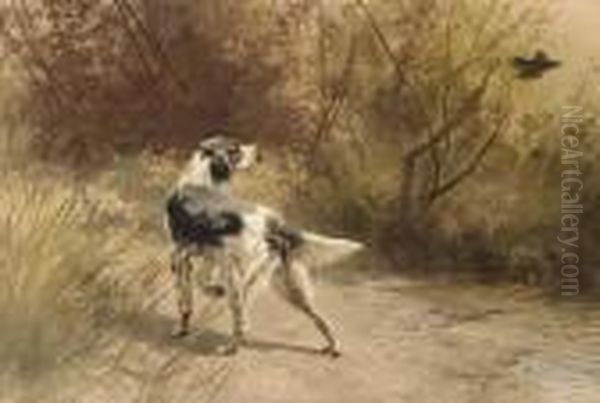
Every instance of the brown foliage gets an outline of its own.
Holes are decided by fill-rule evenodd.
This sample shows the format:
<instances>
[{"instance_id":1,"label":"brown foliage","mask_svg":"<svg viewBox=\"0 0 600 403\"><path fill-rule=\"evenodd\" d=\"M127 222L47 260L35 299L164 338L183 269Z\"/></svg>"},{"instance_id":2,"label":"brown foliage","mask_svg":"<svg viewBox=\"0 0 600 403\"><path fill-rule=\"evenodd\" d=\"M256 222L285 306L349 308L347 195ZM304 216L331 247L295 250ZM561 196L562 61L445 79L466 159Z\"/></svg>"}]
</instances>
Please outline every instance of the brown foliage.
<instances>
[{"instance_id":1,"label":"brown foliage","mask_svg":"<svg viewBox=\"0 0 600 403\"><path fill-rule=\"evenodd\" d=\"M228 130L243 136L261 137L283 141L293 133L303 131L303 112L289 100L281 87L286 64L295 62L285 49L287 38L294 26L294 21L280 20L276 25L272 16L256 14L251 1L243 6L229 2L215 1L167 3L149 0L72 1L13 2L10 9L11 26L9 39L13 49L20 57L28 71L31 84L30 101L26 106L28 117L34 124L40 149L46 157L67 158L76 163L89 163L90 159L106 157L111 151L127 152L156 147L191 146L207 131Z\"/></svg>"}]
</instances>

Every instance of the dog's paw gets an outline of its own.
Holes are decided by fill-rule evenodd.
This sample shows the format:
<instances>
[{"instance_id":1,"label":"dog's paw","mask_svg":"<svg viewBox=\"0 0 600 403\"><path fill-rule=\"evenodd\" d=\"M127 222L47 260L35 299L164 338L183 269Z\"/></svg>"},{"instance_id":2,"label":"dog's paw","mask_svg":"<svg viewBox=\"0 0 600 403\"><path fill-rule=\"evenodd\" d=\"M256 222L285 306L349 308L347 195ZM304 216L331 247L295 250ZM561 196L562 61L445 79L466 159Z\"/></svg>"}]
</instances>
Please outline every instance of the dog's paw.
<instances>
[{"instance_id":1,"label":"dog's paw","mask_svg":"<svg viewBox=\"0 0 600 403\"><path fill-rule=\"evenodd\" d=\"M189 329L187 328L182 328L180 327L176 329L171 333L171 337L174 339L180 339L185 337L189 335L190 333Z\"/></svg>"},{"instance_id":2,"label":"dog's paw","mask_svg":"<svg viewBox=\"0 0 600 403\"><path fill-rule=\"evenodd\" d=\"M217 348L217 352L219 355L228 356L232 356L237 354L240 348L239 343L230 342Z\"/></svg>"},{"instance_id":3,"label":"dog's paw","mask_svg":"<svg viewBox=\"0 0 600 403\"><path fill-rule=\"evenodd\" d=\"M332 358L338 358L342 355L340 350L339 347L333 346L328 346L320 350L320 352L323 355L328 356Z\"/></svg>"},{"instance_id":4,"label":"dog's paw","mask_svg":"<svg viewBox=\"0 0 600 403\"><path fill-rule=\"evenodd\" d=\"M221 298L225 296L226 292L226 290L224 286L219 284L211 284L213 285L208 285L203 288L204 293L208 296L214 298Z\"/></svg>"},{"instance_id":5,"label":"dog's paw","mask_svg":"<svg viewBox=\"0 0 600 403\"><path fill-rule=\"evenodd\" d=\"M245 336L239 335L238 337L234 336L226 343L218 347L216 351L220 355L230 356L238 353L242 346L247 346L248 342Z\"/></svg>"}]
</instances>

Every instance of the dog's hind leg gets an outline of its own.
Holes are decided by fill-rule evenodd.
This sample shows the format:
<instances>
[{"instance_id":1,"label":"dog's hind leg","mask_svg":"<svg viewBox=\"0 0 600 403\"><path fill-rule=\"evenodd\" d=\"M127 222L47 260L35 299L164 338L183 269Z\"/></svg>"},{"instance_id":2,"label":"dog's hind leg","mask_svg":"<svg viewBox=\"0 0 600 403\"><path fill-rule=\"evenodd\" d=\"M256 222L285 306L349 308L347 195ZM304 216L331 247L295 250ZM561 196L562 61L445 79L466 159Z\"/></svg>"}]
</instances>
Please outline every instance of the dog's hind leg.
<instances>
[{"instance_id":1,"label":"dog's hind leg","mask_svg":"<svg viewBox=\"0 0 600 403\"><path fill-rule=\"evenodd\" d=\"M173 333L173 337L183 337L189 334L189 325L193 310L193 286L191 277L193 267L190 258L189 253L183 250L178 250L172 253L171 262L171 267L175 280L175 286L177 297L177 303L180 316L178 326Z\"/></svg>"},{"instance_id":2,"label":"dog's hind leg","mask_svg":"<svg viewBox=\"0 0 600 403\"><path fill-rule=\"evenodd\" d=\"M318 313L313 300L314 299L311 286L308 270L304 265L296 261L284 263L276 272L273 283L276 291L293 306L308 315L327 342L327 346L321 352L336 358L341 355L338 342L334 335L331 327L325 318Z\"/></svg>"}]
</instances>

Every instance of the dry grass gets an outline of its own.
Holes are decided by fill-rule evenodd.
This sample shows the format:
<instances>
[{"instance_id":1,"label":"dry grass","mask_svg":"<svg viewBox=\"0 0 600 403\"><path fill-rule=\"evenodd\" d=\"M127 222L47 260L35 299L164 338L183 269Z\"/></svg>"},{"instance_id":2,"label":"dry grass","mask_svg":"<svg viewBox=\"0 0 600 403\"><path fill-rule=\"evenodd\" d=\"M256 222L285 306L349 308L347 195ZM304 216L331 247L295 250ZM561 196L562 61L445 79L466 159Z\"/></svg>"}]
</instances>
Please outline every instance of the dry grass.
<instances>
[{"instance_id":1,"label":"dry grass","mask_svg":"<svg viewBox=\"0 0 600 403\"><path fill-rule=\"evenodd\" d=\"M28 159L24 151L8 152L9 147L3 151L0 167L0 334L0 402L129 401L181 401L181 396L198 396L197 401L204 401L227 378L229 363L209 359L169 343L171 296L171 283L165 257L168 247L156 230L161 224L147 225L157 218L161 203L157 196L168 183L169 166L139 158L136 169L127 169L125 181L117 171L100 174L83 184L66 173ZM130 183L139 183L138 188L131 188ZM139 208L139 218L133 211Z\"/></svg>"},{"instance_id":2,"label":"dry grass","mask_svg":"<svg viewBox=\"0 0 600 403\"><path fill-rule=\"evenodd\" d=\"M3 190L0 199L0 312L2 328L0 335L0 361L5 373L35 376L63 367L91 351L103 337L100 327L109 316L116 300L112 298L119 290L112 289L107 270L120 262L124 239L123 234L110 234L96 225L97 211L75 188L59 179L34 179L25 173L4 171L0 181Z\"/></svg>"}]
</instances>

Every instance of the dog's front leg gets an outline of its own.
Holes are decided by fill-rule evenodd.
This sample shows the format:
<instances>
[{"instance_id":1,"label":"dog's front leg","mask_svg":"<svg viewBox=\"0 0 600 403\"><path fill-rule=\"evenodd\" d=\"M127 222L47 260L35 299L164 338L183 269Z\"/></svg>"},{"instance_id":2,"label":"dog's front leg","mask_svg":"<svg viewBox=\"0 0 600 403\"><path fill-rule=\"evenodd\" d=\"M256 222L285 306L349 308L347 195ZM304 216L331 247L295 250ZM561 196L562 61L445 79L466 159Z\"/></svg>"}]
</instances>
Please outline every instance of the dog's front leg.
<instances>
[{"instance_id":1,"label":"dog's front leg","mask_svg":"<svg viewBox=\"0 0 600 403\"><path fill-rule=\"evenodd\" d=\"M226 288L224 284L224 274L222 268L217 265L213 260L206 262L209 264L208 271L208 278L203 288L204 293L209 297L218 298L224 297L226 293Z\"/></svg>"},{"instance_id":2,"label":"dog's front leg","mask_svg":"<svg viewBox=\"0 0 600 403\"><path fill-rule=\"evenodd\" d=\"M248 322L246 310L244 305L242 277L238 265L229 263L225 269L226 271L225 275L227 283L228 300L233 322L232 329L232 338L222 353L229 354L235 354L238 350L240 346L245 340L246 331L248 327Z\"/></svg>"},{"instance_id":3,"label":"dog's front leg","mask_svg":"<svg viewBox=\"0 0 600 403\"><path fill-rule=\"evenodd\" d=\"M191 279L192 265L189 254L179 250L173 253L171 260L171 266L173 274L175 278L175 286L177 297L177 302L180 318L177 328L173 331L173 337L183 337L189 334L189 325L193 310L193 287Z\"/></svg>"}]
</instances>

